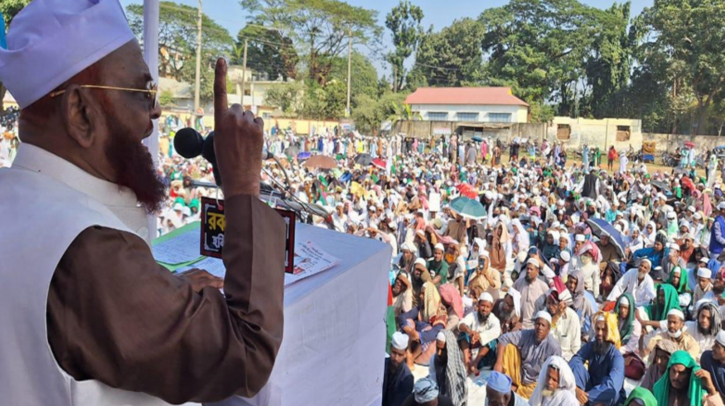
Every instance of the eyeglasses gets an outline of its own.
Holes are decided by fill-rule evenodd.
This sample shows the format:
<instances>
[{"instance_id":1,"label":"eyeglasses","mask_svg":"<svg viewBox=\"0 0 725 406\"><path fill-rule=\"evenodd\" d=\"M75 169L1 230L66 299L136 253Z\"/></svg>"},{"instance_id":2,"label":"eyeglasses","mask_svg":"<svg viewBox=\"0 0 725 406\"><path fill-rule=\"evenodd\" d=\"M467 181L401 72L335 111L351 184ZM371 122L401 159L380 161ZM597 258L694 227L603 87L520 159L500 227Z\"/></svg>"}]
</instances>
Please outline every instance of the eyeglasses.
<instances>
[{"instance_id":1,"label":"eyeglasses","mask_svg":"<svg viewBox=\"0 0 725 406\"><path fill-rule=\"evenodd\" d=\"M78 87L83 88L87 88L107 90L113 90L129 92L142 93L146 93L146 98L149 102L149 109L155 109L157 101L158 85L153 82L149 82L146 89L131 88L97 85L82 85ZM65 93L67 89L63 89L58 91L52 92L49 95L52 99Z\"/></svg>"}]
</instances>

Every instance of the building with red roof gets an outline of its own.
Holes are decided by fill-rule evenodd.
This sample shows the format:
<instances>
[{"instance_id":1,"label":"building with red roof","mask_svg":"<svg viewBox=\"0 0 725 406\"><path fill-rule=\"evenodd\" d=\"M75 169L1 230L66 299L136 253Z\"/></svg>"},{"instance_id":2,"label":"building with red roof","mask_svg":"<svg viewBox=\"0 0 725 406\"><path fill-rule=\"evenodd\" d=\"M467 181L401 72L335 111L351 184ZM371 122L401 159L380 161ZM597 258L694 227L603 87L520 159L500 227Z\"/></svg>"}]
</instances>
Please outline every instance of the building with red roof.
<instances>
[{"instance_id":1,"label":"building with red roof","mask_svg":"<svg viewBox=\"0 0 725 406\"><path fill-rule=\"evenodd\" d=\"M422 119L428 121L453 121L475 123L524 123L528 122L529 105L512 94L511 87L459 87L457 88L419 88L407 97L405 102L411 106L411 110L420 114Z\"/></svg>"}]
</instances>

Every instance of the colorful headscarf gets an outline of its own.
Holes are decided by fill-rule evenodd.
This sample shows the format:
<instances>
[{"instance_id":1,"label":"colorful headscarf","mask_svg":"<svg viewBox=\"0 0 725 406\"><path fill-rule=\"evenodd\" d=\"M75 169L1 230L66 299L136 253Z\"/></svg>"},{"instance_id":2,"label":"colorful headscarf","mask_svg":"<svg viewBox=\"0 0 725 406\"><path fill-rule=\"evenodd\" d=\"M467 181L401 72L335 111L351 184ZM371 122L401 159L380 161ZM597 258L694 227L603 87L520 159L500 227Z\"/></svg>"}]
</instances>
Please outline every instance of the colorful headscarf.
<instances>
[{"instance_id":1,"label":"colorful headscarf","mask_svg":"<svg viewBox=\"0 0 725 406\"><path fill-rule=\"evenodd\" d=\"M643 387L639 386L633 389L629 396L625 401L624 406L629 406L633 400L641 400L645 406L658 406L657 400L653 394L647 389Z\"/></svg>"},{"instance_id":2,"label":"colorful headscarf","mask_svg":"<svg viewBox=\"0 0 725 406\"><path fill-rule=\"evenodd\" d=\"M658 294L655 298L655 302L653 304L645 306L644 308L650 320L655 321L661 321L665 319L668 312L673 309L682 310L679 304L679 298L676 290L671 284L661 284L658 288ZM659 300L657 296L659 295L659 290L663 290L665 299L664 306L659 305Z\"/></svg>"},{"instance_id":3,"label":"colorful headscarf","mask_svg":"<svg viewBox=\"0 0 725 406\"><path fill-rule=\"evenodd\" d=\"M678 266L673 269L667 282L667 283L675 288L678 294L685 293L687 290L687 275L682 268ZM675 270L679 270L680 274L680 280L678 286L674 285L673 281Z\"/></svg>"},{"instance_id":4,"label":"colorful headscarf","mask_svg":"<svg viewBox=\"0 0 725 406\"><path fill-rule=\"evenodd\" d=\"M683 350L678 350L673 353L667 366L667 370L655 384L653 389L658 405L668 405L669 395L671 385L668 372L673 365L684 365L687 369L691 369L690 380L688 387L688 397L690 406L702 406L703 390L701 380L695 374L700 368L690 354Z\"/></svg>"},{"instance_id":5,"label":"colorful headscarf","mask_svg":"<svg viewBox=\"0 0 725 406\"><path fill-rule=\"evenodd\" d=\"M619 329L622 344L626 344L628 342L634 329L634 315L636 310L635 306L635 302L633 296L629 293L625 293L618 298L615 307L615 313L619 316L620 306L620 301L623 297L628 301L629 305L629 312L627 318L624 323L621 329Z\"/></svg>"},{"instance_id":6,"label":"colorful headscarf","mask_svg":"<svg viewBox=\"0 0 725 406\"><path fill-rule=\"evenodd\" d=\"M592 327L591 325L592 332L591 336L595 336L594 331L596 323L600 318L604 318L608 330L607 335L607 341L612 343L617 349L621 346L621 342L620 335L618 327L618 316L614 313L599 311L592 316Z\"/></svg>"},{"instance_id":7,"label":"colorful headscarf","mask_svg":"<svg viewBox=\"0 0 725 406\"><path fill-rule=\"evenodd\" d=\"M461 319L464 317L463 306L461 297L458 289L451 284L447 283L440 286L439 291L440 296L444 303L450 306L453 310L456 315Z\"/></svg>"},{"instance_id":8,"label":"colorful headscarf","mask_svg":"<svg viewBox=\"0 0 725 406\"><path fill-rule=\"evenodd\" d=\"M423 314L425 322L430 322L432 318L436 317L439 312L441 302L441 298L439 294L438 290L435 285L431 282L424 282L422 289L424 289L424 314Z\"/></svg>"}]
</instances>

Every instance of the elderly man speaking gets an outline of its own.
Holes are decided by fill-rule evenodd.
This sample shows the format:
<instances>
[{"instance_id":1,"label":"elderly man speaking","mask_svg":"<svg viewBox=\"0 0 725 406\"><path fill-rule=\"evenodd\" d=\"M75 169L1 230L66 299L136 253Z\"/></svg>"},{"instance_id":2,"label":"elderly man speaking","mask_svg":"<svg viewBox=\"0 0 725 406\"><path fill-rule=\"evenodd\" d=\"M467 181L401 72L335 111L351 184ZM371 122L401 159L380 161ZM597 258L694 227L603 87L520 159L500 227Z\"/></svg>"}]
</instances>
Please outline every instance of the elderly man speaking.
<instances>
[{"instance_id":1,"label":"elderly man speaking","mask_svg":"<svg viewBox=\"0 0 725 406\"><path fill-rule=\"evenodd\" d=\"M225 199L226 227L224 258L227 274L224 283L203 272L179 278L155 262L148 244L147 214L156 212L166 194L152 159L141 141L153 133L153 120L160 116L156 87L118 0L34 0L14 18L7 35L7 48L0 48L0 79L20 105L19 136L23 142L11 169L0 169L0 212L7 213L0 239L0 403L10 405L159 405L222 400L234 394L252 396L266 384L283 337L284 220L259 200L264 122L236 104L228 109L226 93L226 65L222 59L217 63L215 82L215 146Z\"/></svg>"}]
</instances>

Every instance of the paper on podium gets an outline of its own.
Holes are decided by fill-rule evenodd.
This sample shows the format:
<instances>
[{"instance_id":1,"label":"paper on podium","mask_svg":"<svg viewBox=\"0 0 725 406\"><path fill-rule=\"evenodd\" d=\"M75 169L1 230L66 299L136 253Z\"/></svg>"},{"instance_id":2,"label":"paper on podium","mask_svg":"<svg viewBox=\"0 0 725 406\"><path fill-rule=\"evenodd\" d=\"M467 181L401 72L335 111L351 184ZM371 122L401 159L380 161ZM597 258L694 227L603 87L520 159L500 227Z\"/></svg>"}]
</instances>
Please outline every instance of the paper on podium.
<instances>
[{"instance_id":1,"label":"paper on podium","mask_svg":"<svg viewBox=\"0 0 725 406\"><path fill-rule=\"evenodd\" d=\"M252 399L236 397L212 405L216 406L262 406L343 405L347 406L380 405L382 401L382 388L386 334L385 320L387 307L388 279L392 250L389 245L376 240L363 238L298 223L296 237L298 241L313 241L315 245L339 258L339 264L328 270L285 287L284 338L270 380L260 393Z\"/></svg>"}]
</instances>

